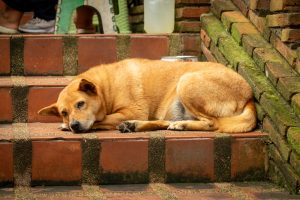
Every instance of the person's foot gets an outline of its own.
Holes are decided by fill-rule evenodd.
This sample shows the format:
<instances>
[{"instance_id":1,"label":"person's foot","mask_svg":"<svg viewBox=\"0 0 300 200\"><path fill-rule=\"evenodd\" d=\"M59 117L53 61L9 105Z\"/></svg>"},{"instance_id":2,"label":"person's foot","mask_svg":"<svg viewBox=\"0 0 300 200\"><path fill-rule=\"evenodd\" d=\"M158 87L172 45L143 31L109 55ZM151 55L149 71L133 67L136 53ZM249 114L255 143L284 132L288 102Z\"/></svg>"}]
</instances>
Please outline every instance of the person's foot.
<instances>
[{"instance_id":1,"label":"person's foot","mask_svg":"<svg viewBox=\"0 0 300 200\"><path fill-rule=\"evenodd\" d=\"M30 33L53 33L54 31L55 24L55 20L46 21L46 20L38 18L33 18L25 24L18 27L20 28L18 28L21 32Z\"/></svg>"},{"instance_id":2,"label":"person's foot","mask_svg":"<svg viewBox=\"0 0 300 200\"><path fill-rule=\"evenodd\" d=\"M17 33L18 33L18 26L23 13L20 12L8 7L6 7L4 11L0 11L0 33L12 34Z\"/></svg>"}]
</instances>

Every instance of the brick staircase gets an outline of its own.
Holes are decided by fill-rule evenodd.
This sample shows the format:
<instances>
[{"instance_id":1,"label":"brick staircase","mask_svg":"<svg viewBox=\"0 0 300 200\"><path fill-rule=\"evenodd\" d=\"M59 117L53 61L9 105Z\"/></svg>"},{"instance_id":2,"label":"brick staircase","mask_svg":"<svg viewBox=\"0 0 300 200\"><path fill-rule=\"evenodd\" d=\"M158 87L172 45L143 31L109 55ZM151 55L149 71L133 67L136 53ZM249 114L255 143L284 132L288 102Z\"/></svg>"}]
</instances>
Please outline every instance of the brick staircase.
<instances>
[{"instance_id":1,"label":"brick staircase","mask_svg":"<svg viewBox=\"0 0 300 200\"><path fill-rule=\"evenodd\" d=\"M75 75L97 64L108 63L130 57L141 57L159 60L161 56L186 54L199 56L200 39L199 34L143 35L133 35L76 35L72 36L58 35L22 35L14 36L0 35L0 42L1 50L0 57L0 92L1 96L0 115L0 185L4 186L69 185L92 184L111 184L161 182L201 182L259 180L266 180L265 163L267 153L265 144L266 134L259 131L249 133L232 135L224 133L182 132L163 131L127 134L121 134L116 131L102 131L85 134L74 134L58 130L60 119L53 117L43 117L36 115L39 109L55 101L59 92Z\"/></svg>"}]
</instances>

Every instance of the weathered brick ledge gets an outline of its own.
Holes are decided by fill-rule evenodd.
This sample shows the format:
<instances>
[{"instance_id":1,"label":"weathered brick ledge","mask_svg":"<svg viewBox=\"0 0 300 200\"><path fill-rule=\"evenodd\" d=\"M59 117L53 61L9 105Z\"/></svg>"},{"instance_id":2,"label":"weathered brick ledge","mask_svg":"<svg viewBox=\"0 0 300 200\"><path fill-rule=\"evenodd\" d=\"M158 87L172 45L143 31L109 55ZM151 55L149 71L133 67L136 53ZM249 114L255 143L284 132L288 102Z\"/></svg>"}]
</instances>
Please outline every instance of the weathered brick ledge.
<instances>
[{"instance_id":1,"label":"weathered brick ledge","mask_svg":"<svg viewBox=\"0 0 300 200\"><path fill-rule=\"evenodd\" d=\"M259 132L254 132L238 134L213 133L205 132L185 132L163 131L147 132L128 134L122 134L116 131L102 131L86 134L74 134L58 130L59 124L43 123L17 123L10 125L0 125L0 172L0 184L14 184L18 186L49 184L92 184L166 182L191 182L198 181L203 182L249 180L265 180L265 172L266 147L264 142L266 134Z\"/></svg>"},{"instance_id":2,"label":"weathered brick ledge","mask_svg":"<svg viewBox=\"0 0 300 200\"><path fill-rule=\"evenodd\" d=\"M290 65L289 59L284 59L250 22L231 1L217 0L212 2L211 9L215 16L211 15L206 15L202 16L201 21L202 25L201 36L202 41L201 48L206 58L211 61L220 62L232 68L240 73L252 86L257 104L258 116L264 130L269 133L270 143L268 150L269 154L269 177L280 184L286 186L290 191L295 193L299 192L300 174L300 153L299 149L300 143L299 137L300 127L299 99L300 89L300 77L297 70L294 65Z\"/></svg>"}]
</instances>

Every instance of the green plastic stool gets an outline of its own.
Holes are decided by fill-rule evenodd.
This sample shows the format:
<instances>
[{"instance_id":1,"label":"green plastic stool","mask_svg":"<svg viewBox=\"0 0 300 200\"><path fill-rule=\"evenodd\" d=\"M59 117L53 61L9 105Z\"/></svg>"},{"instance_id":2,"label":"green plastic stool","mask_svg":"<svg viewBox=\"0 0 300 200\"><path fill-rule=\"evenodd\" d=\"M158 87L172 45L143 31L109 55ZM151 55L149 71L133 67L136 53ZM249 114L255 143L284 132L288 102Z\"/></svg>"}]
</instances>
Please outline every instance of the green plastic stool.
<instances>
[{"instance_id":1,"label":"green plastic stool","mask_svg":"<svg viewBox=\"0 0 300 200\"><path fill-rule=\"evenodd\" d=\"M59 34L72 33L71 29L71 25L72 15L76 8L84 5L87 5L95 8L101 17L103 31L105 34L122 33L126 34L131 33L128 20L128 15L127 0L117 0L118 5L115 6L118 8L119 13L115 14L112 0L59 0L58 5L57 13L56 17L55 34Z\"/></svg>"}]
</instances>

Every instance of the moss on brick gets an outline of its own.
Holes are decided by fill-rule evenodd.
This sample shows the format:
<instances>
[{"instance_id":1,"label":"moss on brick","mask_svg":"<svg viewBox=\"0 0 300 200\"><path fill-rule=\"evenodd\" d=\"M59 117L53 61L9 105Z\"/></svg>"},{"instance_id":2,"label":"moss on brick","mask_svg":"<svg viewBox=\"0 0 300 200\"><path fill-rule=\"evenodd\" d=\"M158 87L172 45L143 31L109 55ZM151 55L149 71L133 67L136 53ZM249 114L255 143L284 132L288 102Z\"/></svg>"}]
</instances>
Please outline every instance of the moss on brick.
<instances>
[{"instance_id":1,"label":"moss on brick","mask_svg":"<svg viewBox=\"0 0 300 200\"><path fill-rule=\"evenodd\" d=\"M292 147L293 150L299 155L300 155L300 128L298 127L291 127L293 128L289 128L288 132L287 137L289 143Z\"/></svg>"},{"instance_id":2,"label":"moss on brick","mask_svg":"<svg viewBox=\"0 0 300 200\"><path fill-rule=\"evenodd\" d=\"M263 120L266 114L266 113L263 109L259 103L255 102L255 104L257 115L258 120L261 121Z\"/></svg>"},{"instance_id":3,"label":"moss on brick","mask_svg":"<svg viewBox=\"0 0 300 200\"><path fill-rule=\"evenodd\" d=\"M253 61L249 56L243 49L243 48L238 45L231 37L226 37L228 38L220 38L218 43L219 49L232 66L234 66L235 69L237 69L238 64L242 64L246 66L253 66L255 65Z\"/></svg>"},{"instance_id":4,"label":"moss on brick","mask_svg":"<svg viewBox=\"0 0 300 200\"><path fill-rule=\"evenodd\" d=\"M238 9L231 1L225 0L226 1L222 0L216 0L212 1L212 4L211 9L214 14L219 18L220 18L222 13L226 11L231 11L238 10Z\"/></svg>"},{"instance_id":5,"label":"moss on brick","mask_svg":"<svg viewBox=\"0 0 300 200\"><path fill-rule=\"evenodd\" d=\"M291 104L294 110L298 117L300 117L300 93L298 94L297 94L293 96Z\"/></svg>"},{"instance_id":6,"label":"moss on brick","mask_svg":"<svg viewBox=\"0 0 300 200\"><path fill-rule=\"evenodd\" d=\"M182 51L182 46L181 39L182 41L180 34L173 34L169 35L169 55L172 56L180 55Z\"/></svg>"},{"instance_id":7,"label":"moss on brick","mask_svg":"<svg viewBox=\"0 0 300 200\"><path fill-rule=\"evenodd\" d=\"M215 154L214 163L214 169L215 173L216 181L230 181L231 177L231 143L232 143L230 135L226 134L217 134L217 136L214 141L214 150Z\"/></svg>"},{"instance_id":8,"label":"moss on brick","mask_svg":"<svg viewBox=\"0 0 300 200\"><path fill-rule=\"evenodd\" d=\"M282 135L277 131L275 126L268 117L264 120L263 127L263 129L269 133L269 136L271 140L275 145L279 151L281 155L285 161L288 161L291 150L287 142L286 141L284 136Z\"/></svg>"},{"instance_id":9,"label":"moss on brick","mask_svg":"<svg viewBox=\"0 0 300 200\"><path fill-rule=\"evenodd\" d=\"M77 37L73 36L66 36L64 37L63 38L63 61L64 71L64 75L77 75L78 71L78 52L77 41Z\"/></svg>"},{"instance_id":10,"label":"moss on brick","mask_svg":"<svg viewBox=\"0 0 300 200\"><path fill-rule=\"evenodd\" d=\"M117 60L120 60L118 61L125 59L129 57L129 51L128 49L130 45L130 36L128 35L120 34L122 35L117 35Z\"/></svg>"},{"instance_id":11,"label":"moss on brick","mask_svg":"<svg viewBox=\"0 0 300 200\"><path fill-rule=\"evenodd\" d=\"M290 100L293 94L298 93L300 93L300 77L283 77L285 78L280 78L278 82L277 87L278 90L287 101L291 101Z\"/></svg>"},{"instance_id":12,"label":"moss on brick","mask_svg":"<svg viewBox=\"0 0 300 200\"><path fill-rule=\"evenodd\" d=\"M248 82L251 86L254 92L255 98L258 100L260 100L261 95L265 92L274 93L275 91L275 89L269 81L260 70L255 67L256 66L239 65L239 67L238 71Z\"/></svg>"},{"instance_id":13,"label":"moss on brick","mask_svg":"<svg viewBox=\"0 0 300 200\"><path fill-rule=\"evenodd\" d=\"M235 23L232 25L231 32L232 36L235 40L236 41L240 44L241 44L242 38L245 35L260 35L256 28L250 23Z\"/></svg>"},{"instance_id":14,"label":"moss on brick","mask_svg":"<svg viewBox=\"0 0 300 200\"><path fill-rule=\"evenodd\" d=\"M219 63L221 63L225 65L228 65L229 62L227 60L219 50L216 45L212 42L211 41L210 49L211 53L212 53Z\"/></svg>"},{"instance_id":15,"label":"moss on brick","mask_svg":"<svg viewBox=\"0 0 300 200\"><path fill-rule=\"evenodd\" d=\"M265 66L266 62L270 62L275 63L284 64L284 62L283 60L277 51L273 49L265 48L256 48L253 52L253 58L258 66L259 66L262 71L265 71Z\"/></svg>"},{"instance_id":16,"label":"moss on brick","mask_svg":"<svg viewBox=\"0 0 300 200\"><path fill-rule=\"evenodd\" d=\"M24 75L24 38L21 36L14 36L11 38L10 45L10 52L11 70L11 74L19 76Z\"/></svg>"},{"instance_id":17,"label":"moss on brick","mask_svg":"<svg viewBox=\"0 0 300 200\"><path fill-rule=\"evenodd\" d=\"M202 26L214 43L216 44L218 43L218 39L221 38L228 37L229 35L225 30L223 25L222 24L216 17L211 14L206 14L201 16L201 20Z\"/></svg>"},{"instance_id":18,"label":"moss on brick","mask_svg":"<svg viewBox=\"0 0 300 200\"><path fill-rule=\"evenodd\" d=\"M298 175L300 175L300 155L299 157L296 153L292 152L290 158L290 162L292 166L295 170Z\"/></svg>"},{"instance_id":19,"label":"moss on brick","mask_svg":"<svg viewBox=\"0 0 300 200\"><path fill-rule=\"evenodd\" d=\"M148 173L133 172L129 173L118 173L102 172L101 175L100 180L100 184L129 184L144 183L148 183L149 181Z\"/></svg>"},{"instance_id":20,"label":"moss on brick","mask_svg":"<svg viewBox=\"0 0 300 200\"><path fill-rule=\"evenodd\" d=\"M271 48L271 46L260 34L257 34L253 35L244 35L242 39L242 45L247 53L251 56L253 55L253 50L256 48Z\"/></svg>"},{"instance_id":21,"label":"moss on brick","mask_svg":"<svg viewBox=\"0 0 300 200\"><path fill-rule=\"evenodd\" d=\"M262 106L264 109L275 123L279 131L283 134L285 133L288 127L295 127L299 125L300 124L299 120L291 108L278 93L271 93L265 92L262 96L260 102Z\"/></svg>"}]
</instances>

